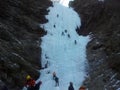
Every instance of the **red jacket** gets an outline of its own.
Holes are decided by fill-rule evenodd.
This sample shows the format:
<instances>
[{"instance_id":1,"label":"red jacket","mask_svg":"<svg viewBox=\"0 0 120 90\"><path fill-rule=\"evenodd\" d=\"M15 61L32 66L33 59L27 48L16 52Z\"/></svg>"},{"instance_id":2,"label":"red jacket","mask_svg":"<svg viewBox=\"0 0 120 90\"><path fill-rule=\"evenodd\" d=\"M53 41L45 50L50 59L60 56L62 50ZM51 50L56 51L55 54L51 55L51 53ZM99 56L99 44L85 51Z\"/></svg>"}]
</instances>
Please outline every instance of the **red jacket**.
<instances>
[{"instance_id":1,"label":"red jacket","mask_svg":"<svg viewBox=\"0 0 120 90\"><path fill-rule=\"evenodd\" d=\"M35 80L33 79L29 79L28 81L27 79L26 86L32 87L33 86L35 86Z\"/></svg>"}]
</instances>

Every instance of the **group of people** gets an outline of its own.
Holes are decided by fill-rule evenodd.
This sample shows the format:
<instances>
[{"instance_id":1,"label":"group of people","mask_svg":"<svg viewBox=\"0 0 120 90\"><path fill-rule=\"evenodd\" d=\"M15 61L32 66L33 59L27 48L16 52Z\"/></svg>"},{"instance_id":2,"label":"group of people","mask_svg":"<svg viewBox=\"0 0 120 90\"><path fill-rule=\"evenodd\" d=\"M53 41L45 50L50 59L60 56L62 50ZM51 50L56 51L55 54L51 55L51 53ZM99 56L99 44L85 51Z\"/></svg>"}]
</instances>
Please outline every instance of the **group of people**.
<instances>
[{"instance_id":1,"label":"group of people","mask_svg":"<svg viewBox=\"0 0 120 90\"><path fill-rule=\"evenodd\" d=\"M39 88L42 83L42 81L39 81L37 84L34 79L30 77L32 76L28 75L27 74L26 79L25 87L27 87L27 90L39 90Z\"/></svg>"},{"instance_id":2,"label":"group of people","mask_svg":"<svg viewBox=\"0 0 120 90\"><path fill-rule=\"evenodd\" d=\"M27 89L28 90L39 90L40 85L41 87L42 81L37 82L39 83L34 82L36 81L29 75L26 76L26 81L25 86ZM59 86L59 78L57 77L55 72L53 72L53 80L55 80L55 86Z\"/></svg>"},{"instance_id":3,"label":"group of people","mask_svg":"<svg viewBox=\"0 0 120 90\"><path fill-rule=\"evenodd\" d=\"M27 90L39 90L40 85L41 87L42 81L40 81L36 84L34 79L30 77L32 76L28 75L26 77L26 82L25 86L27 87ZM57 75L56 76L56 72L53 72L52 75L53 75L53 79L55 82L55 86L59 86L59 79ZM73 86L73 83L71 81L70 84L68 88L68 90L75 90ZM81 90L85 90L87 89L83 86L82 86L78 89ZM48 68L48 61L47 61L44 68L42 69Z\"/></svg>"},{"instance_id":4,"label":"group of people","mask_svg":"<svg viewBox=\"0 0 120 90\"><path fill-rule=\"evenodd\" d=\"M39 88L42 83L42 81L40 81L36 84L34 79L30 77L32 76L28 75L27 74L26 80L26 84L25 85L27 88L27 90L39 90ZM59 86L59 78L57 77L55 72L53 72L53 80L55 80L55 86ZM71 81L69 86L68 89L69 90L75 90L73 86L73 83ZM85 90L87 89L83 86L82 86L78 89L81 90Z\"/></svg>"}]
</instances>

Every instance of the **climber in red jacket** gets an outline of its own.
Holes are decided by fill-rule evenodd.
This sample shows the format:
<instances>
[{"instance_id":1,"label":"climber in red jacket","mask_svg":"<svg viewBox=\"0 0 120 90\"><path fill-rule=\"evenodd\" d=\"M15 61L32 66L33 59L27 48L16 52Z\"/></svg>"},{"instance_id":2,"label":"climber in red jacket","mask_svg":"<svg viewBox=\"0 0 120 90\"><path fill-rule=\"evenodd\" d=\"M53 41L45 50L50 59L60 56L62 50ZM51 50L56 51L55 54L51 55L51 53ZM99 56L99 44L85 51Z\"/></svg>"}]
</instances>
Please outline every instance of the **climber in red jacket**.
<instances>
[{"instance_id":1,"label":"climber in red jacket","mask_svg":"<svg viewBox=\"0 0 120 90\"><path fill-rule=\"evenodd\" d=\"M27 89L28 90L39 90L39 88L42 83L40 80L40 82L36 84L34 79L30 77L32 76L28 75L27 74L26 81L27 79L25 87L26 85Z\"/></svg>"}]
</instances>

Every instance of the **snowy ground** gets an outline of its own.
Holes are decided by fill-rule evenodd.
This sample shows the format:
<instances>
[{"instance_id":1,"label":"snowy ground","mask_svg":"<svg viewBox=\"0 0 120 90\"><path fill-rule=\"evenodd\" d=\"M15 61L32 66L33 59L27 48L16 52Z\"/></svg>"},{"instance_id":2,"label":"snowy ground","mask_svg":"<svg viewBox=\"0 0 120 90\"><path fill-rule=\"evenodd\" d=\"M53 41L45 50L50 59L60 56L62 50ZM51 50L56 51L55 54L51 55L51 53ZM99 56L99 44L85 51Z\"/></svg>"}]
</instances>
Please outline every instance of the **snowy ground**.
<instances>
[{"instance_id":1,"label":"snowy ground","mask_svg":"<svg viewBox=\"0 0 120 90\"><path fill-rule=\"evenodd\" d=\"M48 60L49 63L48 68L44 69L40 71L41 73L40 79L42 82L42 86L41 84L40 90L67 90L69 85L69 82L73 82L73 83L75 90L79 90L78 89L82 83L86 75L85 69L86 57L86 46L89 40L89 39L88 35L87 37L79 36L76 32L76 28L81 26L79 25L81 25L79 16L78 15L72 8L69 8L57 3L54 3L54 7L50 7L49 10L50 10L49 15L46 16L46 17L49 21L49 22L40 26L43 28L47 31L47 36L46 34L43 38L42 36L42 42L41 46L42 50L42 64L43 68L45 64ZM60 84L59 87L55 87L55 82L52 78L52 73L55 71L59 79Z\"/></svg>"}]
</instances>

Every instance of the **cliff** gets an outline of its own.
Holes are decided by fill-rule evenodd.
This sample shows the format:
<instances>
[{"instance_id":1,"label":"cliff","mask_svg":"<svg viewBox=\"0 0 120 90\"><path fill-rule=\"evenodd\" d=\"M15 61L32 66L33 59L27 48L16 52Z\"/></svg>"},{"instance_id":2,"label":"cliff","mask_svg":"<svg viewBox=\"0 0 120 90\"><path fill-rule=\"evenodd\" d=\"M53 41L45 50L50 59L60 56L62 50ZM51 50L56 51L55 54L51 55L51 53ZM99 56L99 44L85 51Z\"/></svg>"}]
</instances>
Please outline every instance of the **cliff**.
<instances>
[{"instance_id":1,"label":"cliff","mask_svg":"<svg viewBox=\"0 0 120 90\"><path fill-rule=\"evenodd\" d=\"M87 48L87 56L89 67L87 71L88 71L88 77L84 83L88 88L90 90L115 90L120 87L120 45L120 5L120 1L118 0L76 0L73 2L69 4L79 13L81 19L82 25L80 29L77 29L78 34L83 35L90 35L92 40L88 43Z\"/></svg>"},{"instance_id":2,"label":"cliff","mask_svg":"<svg viewBox=\"0 0 120 90\"><path fill-rule=\"evenodd\" d=\"M37 79L38 78L40 74L38 70L41 68L41 62L40 64L41 56L40 58L41 52L40 44L41 42L40 37L41 37L47 33L48 32L44 32L44 30L39 27L39 24L46 23L48 20L45 19L45 15L48 14L47 8L53 4L48 0L42 0L44 1L36 0L37 1L31 0L0 0L0 55L0 90L1 90L4 85L6 85L9 89L10 90L21 90L25 82L25 78L27 74L30 74L33 78ZM119 41L120 35L120 1L118 0L106 0L102 1L94 0L75 0L75 1L71 3L71 5L79 14L81 18L82 24L81 28L77 30L78 34L83 35L90 35L92 40L88 43L87 48L87 56L89 67L87 71L88 71L88 76L83 84L88 87L89 90L116 90L119 86L120 88L120 39Z\"/></svg>"},{"instance_id":3,"label":"cliff","mask_svg":"<svg viewBox=\"0 0 120 90\"><path fill-rule=\"evenodd\" d=\"M34 78L36 79L38 78L40 74L38 70L41 68L41 62L40 64L41 56L40 58L41 51L40 44L41 42L40 37L47 33L42 29L41 29L39 25L43 23L45 23L48 21L45 19L45 15L48 13L47 8L53 4L48 0L24 0L0 0L0 90L1 90L4 85L6 85L9 89L10 90L22 90L20 89L24 86L25 80L26 75L29 74Z\"/></svg>"}]
</instances>

